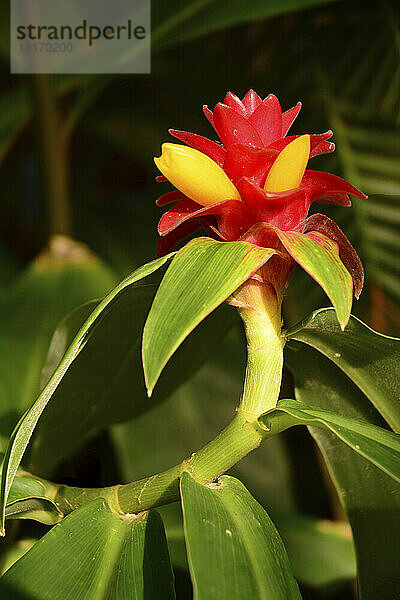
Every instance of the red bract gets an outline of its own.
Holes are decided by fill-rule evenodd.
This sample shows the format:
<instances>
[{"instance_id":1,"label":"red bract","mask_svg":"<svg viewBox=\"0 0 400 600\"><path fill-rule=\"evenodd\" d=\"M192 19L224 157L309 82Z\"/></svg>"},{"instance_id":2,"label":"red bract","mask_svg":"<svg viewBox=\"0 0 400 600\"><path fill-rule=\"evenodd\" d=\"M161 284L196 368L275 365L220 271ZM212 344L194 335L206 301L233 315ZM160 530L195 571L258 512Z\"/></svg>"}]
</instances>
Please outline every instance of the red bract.
<instances>
[{"instance_id":1,"label":"red bract","mask_svg":"<svg viewBox=\"0 0 400 600\"><path fill-rule=\"evenodd\" d=\"M272 167L283 149L300 136L285 136L302 107L300 103L283 113L277 98L271 94L264 101L251 89L242 101L229 91L223 103L218 103L213 112L204 106L204 112L220 138L223 145L193 133L171 130L172 135L214 161L223 170L240 195L240 199L229 197L213 204L201 205L178 190L164 195L157 202L160 206L177 201L162 217L157 228L161 237L158 252L163 255L184 238L200 228L204 229L214 238L223 241L244 240L261 246L276 248L283 253L281 257L276 257L268 267L267 279L275 279L271 274L272 266L281 273L275 285L277 293L287 280L297 258L291 250L289 239L283 232L298 232L319 243L326 237L334 241L342 261L353 278L355 296L359 296L363 283L363 269L357 254L337 225L323 215L314 215L307 220L308 212L311 204L316 201L346 206L350 205L349 193L363 199L367 197L349 183L332 174L310 170L305 171L297 188L275 193L265 190L264 186ZM329 131L323 134L309 135L309 157L332 151L335 145L327 141L333 132Z\"/></svg>"},{"instance_id":2,"label":"red bract","mask_svg":"<svg viewBox=\"0 0 400 600\"><path fill-rule=\"evenodd\" d=\"M251 89L245 96L242 101L231 92L227 93L223 103L218 103L212 112L207 106L203 107L204 113L220 138L224 148L208 139L192 133L170 129L170 133L176 138L208 155L219 164L223 166L225 155L224 149L236 143L253 146L259 148L271 148L280 151L298 136L286 136L289 130L301 110L301 102L282 114L279 100L271 93L264 101ZM321 134L310 134L310 157L334 151L335 145L327 140L332 136L333 132L329 130Z\"/></svg>"}]
</instances>

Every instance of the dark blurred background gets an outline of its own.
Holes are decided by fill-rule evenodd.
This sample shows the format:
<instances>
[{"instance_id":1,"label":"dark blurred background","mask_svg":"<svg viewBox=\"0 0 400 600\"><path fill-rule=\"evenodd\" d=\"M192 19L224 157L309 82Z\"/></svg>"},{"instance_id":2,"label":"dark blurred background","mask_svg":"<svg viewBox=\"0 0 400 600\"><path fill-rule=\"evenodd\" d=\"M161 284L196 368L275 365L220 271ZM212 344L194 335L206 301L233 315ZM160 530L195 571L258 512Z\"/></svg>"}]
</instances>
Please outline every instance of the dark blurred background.
<instances>
[{"instance_id":1,"label":"dark blurred background","mask_svg":"<svg viewBox=\"0 0 400 600\"><path fill-rule=\"evenodd\" d=\"M285 111L301 99L303 107L291 133L334 131L335 154L312 159L312 168L341 175L370 196L366 202L354 198L350 210L321 204L312 207L337 221L361 255L366 271L366 288L352 311L381 333L396 334L400 328L400 237L397 231L400 223L400 13L398 1L257 0L220 2L201 0L152 0L152 71L150 75L18 75L9 75L8 14L4 4L1 10L0 63L0 199L2 210L0 225L0 408L5 416L1 430L4 444L10 427L34 398L40 386L40 373L52 333L61 318L80 303L104 295L116 282L155 255L156 227L161 211L153 202L170 185L156 183L153 156L158 155L161 142L169 140L168 127L214 136L202 112L203 103L213 107L229 89L241 97L252 87L263 97L275 92ZM231 333L212 368L205 366L190 389L186 385L156 411L163 428L151 425L151 455L145 451L154 411L104 433L58 469L57 477L94 484L138 477L168 466L212 437L228 418L240 392L243 363L243 342L238 332ZM271 511L295 510L317 518L342 517L330 485L317 477L319 458L309 440L294 433L270 444L261 459L240 467L237 472ZM285 323L293 324L314 309L330 303L310 277L298 271L291 282L284 305ZM350 598L352 593L327 579L322 585L306 585L308 597ZM183 590L188 585L183 564L177 578ZM342 579L352 579L344 561ZM234 377L229 369L236 359L237 373ZM226 364L227 348L233 355Z\"/></svg>"}]
</instances>

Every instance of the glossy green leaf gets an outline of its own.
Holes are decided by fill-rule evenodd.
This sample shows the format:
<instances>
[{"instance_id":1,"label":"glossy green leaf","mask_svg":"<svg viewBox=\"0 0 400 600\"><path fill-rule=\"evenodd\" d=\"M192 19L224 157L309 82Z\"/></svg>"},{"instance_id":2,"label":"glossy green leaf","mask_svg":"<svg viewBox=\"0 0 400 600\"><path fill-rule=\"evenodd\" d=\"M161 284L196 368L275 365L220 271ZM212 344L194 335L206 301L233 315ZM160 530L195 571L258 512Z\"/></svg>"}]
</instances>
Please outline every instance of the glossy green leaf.
<instances>
[{"instance_id":1,"label":"glossy green leaf","mask_svg":"<svg viewBox=\"0 0 400 600\"><path fill-rule=\"evenodd\" d=\"M14 478L13 484L10 490L5 512L6 518L32 519L48 525L53 525L61 520L62 516L56 505L52 500L50 496L51 490L47 489L45 484L41 479L29 476L19 475Z\"/></svg>"},{"instance_id":2,"label":"glossy green leaf","mask_svg":"<svg viewBox=\"0 0 400 600\"><path fill-rule=\"evenodd\" d=\"M92 335L103 318L105 312L117 297L136 282L152 273L163 265L170 257L170 255L147 264L136 271L112 290L90 315L76 335L73 342L46 386L36 401L20 420L11 437L4 459L2 471L1 494L1 516L2 530L4 534L4 510L10 488L14 477L23 455L38 421L42 413L71 365L89 341Z\"/></svg>"},{"instance_id":3,"label":"glossy green leaf","mask_svg":"<svg viewBox=\"0 0 400 600\"><path fill-rule=\"evenodd\" d=\"M286 548L295 577L300 582L312 588L326 588L356 579L356 561L350 526L346 522L316 519L304 516L297 513L282 513L278 512L273 515L277 528ZM175 503L159 508L164 523L172 565L181 569L188 569L181 504Z\"/></svg>"},{"instance_id":4,"label":"glossy green leaf","mask_svg":"<svg viewBox=\"0 0 400 600\"><path fill-rule=\"evenodd\" d=\"M379 598L395 598L400 588L400 572L392 566L400 563L400 547L398 543L400 536L400 485L373 464L351 449L329 430L312 427L311 432L324 457L342 503L347 512L352 529L356 552L360 600L375 600ZM303 402L327 410L332 410L343 415L377 425L384 425L382 418L358 387L320 353L306 345L291 340L286 347L286 361L295 378L296 390L296 397ZM368 349L364 344L363 348L366 353Z\"/></svg>"},{"instance_id":5,"label":"glossy green leaf","mask_svg":"<svg viewBox=\"0 0 400 600\"><path fill-rule=\"evenodd\" d=\"M254 499L240 481L228 476L221 477L218 483L204 486L196 482L188 473L184 473L181 482L181 492L183 507L185 534L190 569L194 590L194 597L199 600L224 599L248 599L288 600L301 598L296 581L292 575L288 557L281 539L272 522L265 511Z\"/></svg>"},{"instance_id":6,"label":"glossy green leaf","mask_svg":"<svg viewBox=\"0 0 400 600\"><path fill-rule=\"evenodd\" d=\"M349 323L344 332L340 330L335 321L334 312L330 309L322 309L315 312L301 323L295 326L286 332L288 338L296 340L315 348L330 359L334 363L350 378L369 399L395 431L400 431L400 339L376 333L357 318L352 316Z\"/></svg>"},{"instance_id":7,"label":"glossy green leaf","mask_svg":"<svg viewBox=\"0 0 400 600\"><path fill-rule=\"evenodd\" d=\"M143 326L156 290L156 285L129 286L107 312L85 347L65 374L37 425L31 444L29 470L51 478L51 470L57 462L65 458L86 439L110 424L125 421L148 411L165 399L195 373L209 357L236 321L236 313L225 305L212 313L186 341L174 356L163 373L152 401L148 400L144 384L140 348ZM84 318L90 306L86 305L74 312L60 325L56 332L50 349L45 375L63 355L65 347L79 324L79 318ZM142 439L144 431L140 431L138 439ZM154 463L149 465L150 470L154 469ZM155 439L152 432L149 439ZM143 455L143 448L138 453ZM149 458L154 454L150 451Z\"/></svg>"},{"instance_id":8,"label":"glossy green leaf","mask_svg":"<svg viewBox=\"0 0 400 600\"><path fill-rule=\"evenodd\" d=\"M155 511L123 519L112 513L105 501L98 499L75 511L52 529L6 572L0 580L1 597L5 600L21 600L28 597L37 600L64 600L68 597L83 600L144 600L148 598L164 600L174 599L173 579L162 521Z\"/></svg>"},{"instance_id":9,"label":"glossy green leaf","mask_svg":"<svg viewBox=\"0 0 400 600\"><path fill-rule=\"evenodd\" d=\"M282 419L280 412L284 414L283 423L284 429L301 424L326 428L332 432L348 446L381 469L396 481L400 483L400 435L376 426L347 416L310 406L298 401L289 399L279 401L276 408L260 417L259 424L269 430L274 427L274 421L279 427Z\"/></svg>"},{"instance_id":10,"label":"glossy green leaf","mask_svg":"<svg viewBox=\"0 0 400 600\"><path fill-rule=\"evenodd\" d=\"M320 284L330 299L335 309L340 326L343 330L349 319L352 305L353 289L352 278L340 258L337 244L319 232L311 232L306 235L296 232L287 232L276 229L276 232L288 252L302 267L306 272Z\"/></svg>"},{"instance_id":11,"label":"glossy green leaf","mask_svg":"<svg viewBox=\"0 0 400 600\"><path fill-rule=\"evenodd\" d=\"M245 281L275 253L273 249L257 247L246 242L219 242L206 238L196 238L183 247L177 254L166 273L156 295L144 329L143 338L143 363L147 388L150 395L165 365L176 350L193 329L209 314L224 301Z\"/></svg>"}]
</instances>

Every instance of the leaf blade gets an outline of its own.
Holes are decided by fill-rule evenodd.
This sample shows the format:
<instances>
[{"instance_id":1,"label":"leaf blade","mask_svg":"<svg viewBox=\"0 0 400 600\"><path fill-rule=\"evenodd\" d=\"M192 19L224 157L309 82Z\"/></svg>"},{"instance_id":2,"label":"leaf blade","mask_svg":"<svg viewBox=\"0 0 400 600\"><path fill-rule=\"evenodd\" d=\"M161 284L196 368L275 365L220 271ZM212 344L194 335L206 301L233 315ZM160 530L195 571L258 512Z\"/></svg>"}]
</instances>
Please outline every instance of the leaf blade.
<instances>
[{"instance_id":1,"label":"leaf blade","mask_svg":"<svg viewBox=\"0 0 400 600\"><path fill-rule=\"evenodd\" d=\"M311 232L307 234L302 234L294 231L286 232L276 229L275 230L286 249L308 274L318 282L327 294L335 309L340 326L344 329L350 317L353 293L353 285L352 278L340 258L337 244L319 232Z\"/></svg>"},{"instance_id":2,"label":"leaf blade","mask_svg":"<svg viewBox=\"0 0 400 600\"><path fill-rule=\"evenodd\" d=\"M400 340L374 331L357 318L352 316L347 327L343 332L337 327L332 309L321 309L316 311L301 323L287 331L286 335L289 340L296 340L316 349L340 368L362 391L395 431L400 432L400 414L398 400L400 393Z\"/></svg>"},{"instance_id":3,"label":"leaf blade","mask_svg":"<svg viewBox=\"0 0 400 600\"><path fill-rule=\"evenodd\" d=\"M397 542L400 535L400 521L398 517L400 509L400 485L371 463L356 453L329 431L311 426L310 431L321 451L341 501L347 513L353 532L357 561L359 591L361 600L374 600L380 597L395 597L400 585L400 574L393 570L393 564L400 563L400 548ZM286 347L286 357L289 368L295 378L296 397L304 402L326 409L335 410L345 415L379 425L384 425L383 419L352 381L348 379L340 369L329 363L328 359L312 348L298 342L290 341ZM389 537L387 531L392 531Z\"/></svg>"},{"instance_id":4,"label":"leaf blade","mask_svg":"<svg viewBox=\"0 0 400 600\"><path fill-rule=\"evenodd\" d=\"M38 420L66 372L87 342L89 336L98 323L103 311L121 291L160 268L172 255L170 254L141 267L112 290L95 309L84 323L58 367L39 397L33 405L20 420L13 432L5 455L2 470L0 502L0 535L4 535L4 523L5 507L9 491L14 477Z\"/></svg>"},{"instance_id":5,"label":"leaf blade","mask_svg":"<svg viewBox=\"0 0 400 600\"><path fill-rule=\"evenodd\" d=\"M266 513L239 481L229 476L222 476L217 483L210 486L204 486L196 482L188 473L184 473L181 482L181 490L184 518L185 533L190 569L195 590L195 598L202 600L210 597L220 600L231 598L258 598L280 600L300 599L299 591L290 569L289 562L282 542L274 526Z\"/></svg>"},{"instance_id":6,"label":"leaf blade","mask_svg":"<svg viewBox=\"0 0 400 600\"><path fill-rule=\"evenodd\" d=\"M280 400L276 408L259 418L259 422L269 429L270 419L275 417L277 413L282 412L292 417L291 425L301 424L311 426L317 426L329 429L333 433L356 452L360 454L396 481L400 483L400 435L368 423L330 411L310 406L295 400Z\"/></svg>"},{"instance_id":7,"label":"leaf blade","mask_svg":"<svg viewBox=\"0 0 400 600\"><path fill-rule=\"evenodd\" d=\"M137 517L123 519L112 513L105 501L100 498L75 511L52 529L6 572L0 581L1 596L6 600L23 596L34 597L40 600L61 600L67 597L85 600L128 600L133 597L137 598L154 597L167 600L174 600L173 580L162 522L155 510ZM57 560L48 560L48 556L55 556ZM154 560L150 561L148 556L153 556ZM41 568L45 561L46 569Z\"/></svg>"},{"instance_id":8,"label":"leaf blade","mask_svg":"<svg viewBox=\"0 0 400 600\"><path fill-rule=\"evenodd\" d=\"M14 479L9 495L5 513L6 518L31 519L49 525L53 525L60 521L63 515L51 498L51 490L47 490L44 482L37 478L20 475Z\"/></svg>"},{"instance_id":9,"label":"leaf blade","mask_svg":"<svg viewBox=\"0 0 400 600\"><path fill-rule=\"evenodd\" d=\"M259 247L243 242L219 242L206 238L196 238L179 251L170 266L160 285L144 328L142 351L146 385L150 396L165 365L182 342L205 317L224 301L248 278L276 252L272 249Z\"/></svg>"}]
</instances>

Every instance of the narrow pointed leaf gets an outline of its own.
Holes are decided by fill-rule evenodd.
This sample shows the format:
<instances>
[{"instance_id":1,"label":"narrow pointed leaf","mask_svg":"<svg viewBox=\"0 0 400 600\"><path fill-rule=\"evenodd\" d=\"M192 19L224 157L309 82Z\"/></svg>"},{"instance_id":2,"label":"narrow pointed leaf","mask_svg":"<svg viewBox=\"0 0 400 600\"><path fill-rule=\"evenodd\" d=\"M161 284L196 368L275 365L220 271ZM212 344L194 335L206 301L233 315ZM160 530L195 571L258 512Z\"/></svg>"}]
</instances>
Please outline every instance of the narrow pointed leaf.
<instances>
[{"instance_id":1,"label":"narrow pointed leaf","mask_svg":"<svg viewBox=\"0 0 400 600\"><path fill-rule=\"evenodd\" d=\"M206 238L198 238L191 241L177 253L161 283L155 298L145 326L143 337L143 361L147 390L151 393L165 365L176 350L193 329L210 313L223 302L264 263L276 252L272 249L255 246L245 242L219 242Z\"/></svg>"},{"instance_id":2,"label":"narrow pointed leaf","mask_svg":"<svg viewBox=\"0 0 400 600\"><path fill-rule=\"evenodd\" d=\"M205 486L198 483L188 474L184 472L181 483L181 492L183 507L185 535L195 600L228 600L232 599L297 600L301 598L282 540L269 517L239 480L226 476L221 477L216 485Z\"/></svg>"},{"instance_id":3,"label":"narrow pointed leaf","mask_svg":"<svg viewBox=\"0 0 400 600\"><path fill-rule=\"evenodd\" d=\"M343 330L349 320L352 303L353 289L352 278L340 258L337 244L322 234L315 232L304 234L296 232L287 232L276 229L275 230L286 249L296 262L298 262L305 271L320 284L330 299L336 311L338 321Z\"/></svg>"},{"instance_id":4,"label":"narrow pointed leaf","mask_svg":"<svg viewBox=\"0 0 400 600\"><path fill-rule=\"evenodd\" d=\"M301 424L326 428L354 450L386 473L396 481L400 482L400 435L368 423L336 413L307 405L295 400L280 400L276 408L259 418L260 424L268 429L273 428L273 423L276 418L279 426L280 413L291 418L284 418L284 429Z\"/></svg>"},{"instance_id":5,"label":"narrow pointed leaf","mask_svg":"<svg viewBox=\"0 0 400 600\"><path fill-rule=\"evenodd\" d=\"M1 600L21 600L28 597L37 600L64 600L68 597L83 600L144 600L148 598L164 600L174 600L173 579L162 521L158 514L154 511L129 518L121 518L112 513L105 501L98 499L75 511L52 529L6 572L0 580Z\"/></svg>"},{"instance_id":6,"label":"narrow pointed leaf","mask_svg":"<svg viewBox=\"0 0 400 600\"><path fill-rule=\"evenodd\" d=\"M387 336L374 331L357 318L352 316L346 329L342 332L336 323L334 312L330 309L322 309L314 312L309 318L285 332L288 338L299 341L316 349L337 365L362 391L395 431L400 432L400 339Z\"/></svg>"},{"instance_id":7,"label":"narrow pointed leaf","mask_svg":"<svg viewBox=\"0 0 400 600\"><path fill-rule=\"evenodd\" d=\"M5 507L12 482L28 443L36 426L37 422L69 368L88 342L96 328L103 318L103 314L118 296L125 290L141 279L151 274L168 261L171 255L169 255L145 265L136 271L111 291L89 316L76 335L73 342L64 356L58 367L37 400L21 419L14 430L7 448L3 464L1 485L0 508L0 533L4 534L4 521Z\"/></svg>"},{"instance_id":8,"label":"narrow pointed leaf","mask_svg":"<svg viewBox=\"0 0 400 600\"><path fill-rule=\"evenodd\" d=\"M329 430L311 426L310 430L322 453L341 501L346 511L352 528L357 558L359 600L375 600L379 598L395 598L400 588L400 571L392 566L400 564L400 546L398 542L400 535L400 485L373 464L351 449ZM309 346L291 340L286 346L286 361L295 379L296 397L305 403L381 426L385 424L382 418L358 387L324 356ZM367 350L363 345L363 352Z\"/></svg>"},{"instance_id":9,"label":"narrow pointed leaf","mask_svg":"<svg viewBox=\"0 0 400 600\"><path fill-rule=\"evenodd\" d=\"M189 337L175 354L162 375L152 401L148 401L144 383L140 349L143 326L156 290L156 285L136 285L129 287L107 312L85 347L65 374L37 425L30 445L29 470L51 478L51 471L57 463L66 458L86 439L110 424L127 421L153 408L155 404L163 401L199 369L209 357L236 321L236 314L227 306L221 307L201 323L194 335ZM63 355L80 313L84 314L88 307L84 305L82 309L71 314L55 333L44 375Z\"/></svg>"}]
</instances>

